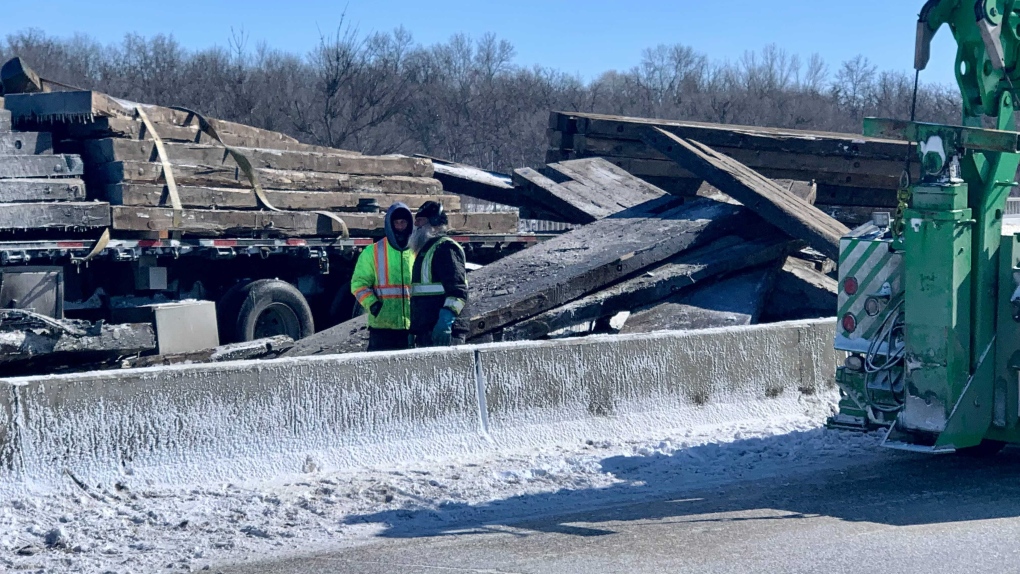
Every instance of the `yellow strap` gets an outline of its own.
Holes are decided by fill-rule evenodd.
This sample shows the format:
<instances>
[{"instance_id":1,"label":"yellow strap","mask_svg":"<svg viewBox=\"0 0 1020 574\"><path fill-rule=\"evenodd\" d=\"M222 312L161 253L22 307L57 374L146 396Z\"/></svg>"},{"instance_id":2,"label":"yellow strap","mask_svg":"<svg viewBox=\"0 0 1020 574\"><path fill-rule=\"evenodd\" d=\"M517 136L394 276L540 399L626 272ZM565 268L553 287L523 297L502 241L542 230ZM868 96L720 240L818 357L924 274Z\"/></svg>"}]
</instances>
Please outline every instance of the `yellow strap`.
<instances>
[{"instance_id":1,"label":"yellow strap","mask_svg":"<svg viewBox=\"0 0 1020 574\"><path fill-rule=\"evenodd\" d=\"M257 173L246 156L239 150L225 143L211 123L199 113L183 107L172 108L192 115L199 120L199 129L214 139L224 147L237 164L249 181L260 204L267 209L278 212L284 211L272 205L265 194L257 177ZM327 217L339 224L342 238L346 239L350 237L349 230L346 224L340 217L333 213L325 211L314 211L314 213Z\"/></svg>"},{"instance_id":2,"label":"yellow strap","mask_svg":"<svg viewBox=\"0 0 1020 574\"><path fill-rule=\"evenodd\" d=\"M173 212L173 227L176 229L181 227L183 214L183 210L171 164L164 146L163 142L140 104L135 109L146 129L153 139L162 167Z\"/></svg>"},{"instance_id":3,"label":"yellow strap","mask_svg":"<svg viewBox=\"0 0 1020 574\"><path fill-rule=\"evenodd\" d=\"M75 259L74 262L79 263L88 262L102 252L110 242L110 229L106 228L92 249L87 255L80 259Z\"/></svg>"}]
</instances>

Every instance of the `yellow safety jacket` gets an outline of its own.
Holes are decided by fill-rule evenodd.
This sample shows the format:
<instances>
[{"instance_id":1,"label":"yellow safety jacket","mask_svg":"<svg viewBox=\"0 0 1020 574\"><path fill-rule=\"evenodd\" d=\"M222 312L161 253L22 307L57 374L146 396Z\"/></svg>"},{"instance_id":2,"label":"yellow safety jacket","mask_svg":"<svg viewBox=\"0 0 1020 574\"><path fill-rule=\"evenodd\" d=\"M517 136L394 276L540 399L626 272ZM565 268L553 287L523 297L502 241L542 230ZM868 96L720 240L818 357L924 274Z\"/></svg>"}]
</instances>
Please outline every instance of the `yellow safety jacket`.
<instances>
[{"instance_id":1,"label":"yellow safety jacket","mask_svg":"<svg viewBox=\"0 0 1020 574\"><path fill-rule=\"evenodd\" d=\"M388 239L382 239L364 250L359 257L351 281L351 291L359 303L368 313L368 327L382 329L407 330L410 326L410 288L414 257L412 249L398 250L391 246ZM369 310L376 301L384 303L378 316L373 316Z\"/></svg>"}]
</instances>

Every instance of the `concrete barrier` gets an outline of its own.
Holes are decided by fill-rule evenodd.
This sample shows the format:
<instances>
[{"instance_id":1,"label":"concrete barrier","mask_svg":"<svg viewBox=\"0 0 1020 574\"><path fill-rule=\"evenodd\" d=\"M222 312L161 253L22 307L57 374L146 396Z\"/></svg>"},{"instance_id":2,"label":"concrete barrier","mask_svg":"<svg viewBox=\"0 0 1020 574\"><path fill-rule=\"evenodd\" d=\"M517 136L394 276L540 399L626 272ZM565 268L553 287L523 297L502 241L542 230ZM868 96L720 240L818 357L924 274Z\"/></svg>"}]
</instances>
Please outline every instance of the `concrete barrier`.
<instances>
[{"instance_id":1,"label":"concrete barrier","mask_svg":"<svg viewBox=\"0 0 1020 574\"><path fill-rule=\"evenodd\" d=\"M832 348L834 321L812 321L744 327L538 342L480 348L478 359L484 382L488 432L496 443L507 447L535 446L552 437L556 440L592 438L614 432L643 433L744 418L761 417L794 410L803 399L834 388L835 353ZM534 432L535 427L542 427L546 432Z\"/></svg>"},{"instance_id":2,"label":"concrete barrier","mask_svg":"<svg viewBox=\"0 0 1020 574\"><path fill-rule=\"evenodd\" d=\"M834 319L733 328L554 341L498 344L382 354L356 354L100 372L57 376L0 379L0 472L20 484L47 485L62 480L65 469L86 482L107 484L124 476L160 483L192 483L213 480L239 480L527 446L543 443L711 423L799 410L801 399L831 390L836 357L832 347Z\"/></svg>"}]
</instances>

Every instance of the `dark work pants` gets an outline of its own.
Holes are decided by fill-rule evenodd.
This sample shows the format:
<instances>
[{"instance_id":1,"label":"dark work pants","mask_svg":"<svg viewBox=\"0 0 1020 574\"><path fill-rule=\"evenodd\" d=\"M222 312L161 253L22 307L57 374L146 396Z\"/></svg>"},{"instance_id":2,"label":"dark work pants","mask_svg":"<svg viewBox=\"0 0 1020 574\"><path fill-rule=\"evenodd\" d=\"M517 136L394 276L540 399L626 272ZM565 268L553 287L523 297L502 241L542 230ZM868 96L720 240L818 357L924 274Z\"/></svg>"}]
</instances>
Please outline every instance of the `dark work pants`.
<instances>
[{"instance_id":1,"label":"dark work pants","mask_svg":"<svg viewBox=\"0 0 1020 574\"><path fill-rule=\"evenodd\" d=\"M434 347L432 339L431 332L414 334L414 346L417 348L430 347ZM465 338L454 335L451 340L451 346L454 346L464 344Z\"/></svg>"},{"instance_id":2,"label":"dark work pants","mask_svg":"<svg viewBox=\"0 0 1020 574\"><path fill-rule=\"evenodd\" d=\"M405 330L381 329L369 328L369 336L368 351L388 351L409 349L409 332Z\"/></svg>"}]
</instances>

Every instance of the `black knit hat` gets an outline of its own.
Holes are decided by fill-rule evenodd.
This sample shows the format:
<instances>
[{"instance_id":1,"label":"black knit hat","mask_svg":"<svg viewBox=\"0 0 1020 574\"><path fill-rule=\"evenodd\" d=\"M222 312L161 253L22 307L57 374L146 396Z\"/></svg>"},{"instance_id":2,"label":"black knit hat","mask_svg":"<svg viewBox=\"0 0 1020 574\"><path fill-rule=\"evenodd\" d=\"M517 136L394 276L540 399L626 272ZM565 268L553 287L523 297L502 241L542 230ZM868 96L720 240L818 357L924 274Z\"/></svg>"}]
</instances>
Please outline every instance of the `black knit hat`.
<instances>
[{"instance_id":1,"label":"black knit hat","mask_svg":"<svg viewBox=\"0 0 1020 574\"><path fill-rule=\"evenodd\" d=\"M448 218L441 204L435 201L427 201L419 208L415 215L415 218L422 217L428 218L430 226L448 225Z\"/></svg>"}]
</instances>

